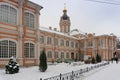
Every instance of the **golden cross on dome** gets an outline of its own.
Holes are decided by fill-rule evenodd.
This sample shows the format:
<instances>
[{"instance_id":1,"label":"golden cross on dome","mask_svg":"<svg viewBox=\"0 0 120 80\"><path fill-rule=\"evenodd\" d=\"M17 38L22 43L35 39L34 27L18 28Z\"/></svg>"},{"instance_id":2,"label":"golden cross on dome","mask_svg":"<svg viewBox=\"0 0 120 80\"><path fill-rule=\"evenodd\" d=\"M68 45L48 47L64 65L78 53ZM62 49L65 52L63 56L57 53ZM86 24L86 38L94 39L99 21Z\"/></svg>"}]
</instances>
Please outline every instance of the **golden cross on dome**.
<instances>
[{"instance_id":1,"label":"golden cross on dome","mask_svg":"<svg viewBox=\"0 0 120 80\"><path fill-rule=\"evenodd\" d=\"M63 12L66 13L67 11L66 7L66 3L64 3L64 8Z\"/></svg>"},{"instance_id":2,"label":"golden cross on dome","mask_svg":"<svg viewBox=\"0 0 120 80\"><path fill-rule=\"evenodd\" d=\"M64 3L64 9L66 9L66 3Z\"/></svg>"}]
</instances>

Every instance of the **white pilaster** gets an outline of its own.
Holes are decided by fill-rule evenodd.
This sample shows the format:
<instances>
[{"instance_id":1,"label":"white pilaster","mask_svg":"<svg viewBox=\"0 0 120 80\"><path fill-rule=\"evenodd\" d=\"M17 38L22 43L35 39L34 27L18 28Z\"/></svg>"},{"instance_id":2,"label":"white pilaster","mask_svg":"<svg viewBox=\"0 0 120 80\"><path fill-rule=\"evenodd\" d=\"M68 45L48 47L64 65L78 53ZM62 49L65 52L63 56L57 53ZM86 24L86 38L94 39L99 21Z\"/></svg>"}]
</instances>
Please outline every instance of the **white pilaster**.
<instances>
[{"instance_id":1,"label":"white pilaster","mask_svg":"<svg viewBox=\"0 0 120 80\"><path fill-rule=\"evenodd\" d=\"M108 40L108 36L106 36L106 59L107 61L109 56L108 55L108 43L109 45Z\"/></svg>"},{"instance_id":2,"label":"white pilaster","mask_svg":"<svg viewBox=\"0 0 120 80\"><path fill-rule=\"evenodd\" d=\"M36 49L35 55L36 63L38 66L39 62L40 50L40 36L39 23L39 18L40 12L39 14L39 9L37 8L35 16L35 22L36 34L36 48L35 51Z\"/></svg>"},{"instance_id":3,"label":"white pilaster","mask_svg":"<svg viewBox=\"0 0 120 80\"><path fill-rule=\"evenodd\" d=\"M85 38L84 46L85 44L84 49L84 55L86 55L87 43Z\"/></svg>"},{"instance_id":4,"label":"white pilaster","mask_svg":"<svg viewBox=\"0 0 120 80\"><path fill-rule=\"evenodd\" d=\"M92 57L95 57L95 39L94 36L92 41L93 41L92 53Z\"/></svg>"},{"instance_id":5,"label":"white pilaster","mask_svg":"<svg viewBox=\"0 0 120 80\"><path fill-rule=\"evenodd\" d=\"M22 10L24 2L24 0L19 0L18 3L19 6L18 11L19 14L17 15L19 15L18 20L18 49L19 47L18 52L18 58L20 62L21 65L23 65L23 59L22 61L23 57L23 48L22 50L23 46L22 43L23 45L23 37L24 33L23 29L22 16Z\"/></svg>"}]
</instances>

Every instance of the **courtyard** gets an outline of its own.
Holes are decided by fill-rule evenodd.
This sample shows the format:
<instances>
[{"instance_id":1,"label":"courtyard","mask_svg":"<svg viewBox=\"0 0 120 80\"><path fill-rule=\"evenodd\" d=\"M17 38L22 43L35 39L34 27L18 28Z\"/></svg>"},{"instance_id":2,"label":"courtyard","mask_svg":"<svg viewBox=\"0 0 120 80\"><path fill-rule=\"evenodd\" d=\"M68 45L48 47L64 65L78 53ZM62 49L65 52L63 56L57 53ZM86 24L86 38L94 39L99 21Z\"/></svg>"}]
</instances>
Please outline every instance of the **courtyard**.
<instances>
[{"instance_id":1,"label":"courtyard","mask_svg":"<svg viewBox=\"0 0 120 80\"><path fill-rule=\"evenodd\" d=\"M90 67L98 64L84 64L80 62L82 64L76 64L78 63L72 64L62 63L50 64L49 63L48 68L46 72L41 72L40 73L39 68L38 66L28 67L20 67L20 69L19 73L13 74L5 74L5 70L4 68L0 69L0 80L40 80L40 78L44 79L58 75L67 73L74 71L81 70L79 69L84 69L88 67ZM106 70L109 65L105 66L97 69L92 70L89 72L85 74L86 73L82 74L82 79L89 80L89 77L92 78L91 74L94 74L92 73L96 74L103 69L104 71L104 67ZM110 65L113 66L111 63ZM120 66L119 63L118 65ZM117 65L116 63L115 65Z\"/></svg>"}]
</instances>

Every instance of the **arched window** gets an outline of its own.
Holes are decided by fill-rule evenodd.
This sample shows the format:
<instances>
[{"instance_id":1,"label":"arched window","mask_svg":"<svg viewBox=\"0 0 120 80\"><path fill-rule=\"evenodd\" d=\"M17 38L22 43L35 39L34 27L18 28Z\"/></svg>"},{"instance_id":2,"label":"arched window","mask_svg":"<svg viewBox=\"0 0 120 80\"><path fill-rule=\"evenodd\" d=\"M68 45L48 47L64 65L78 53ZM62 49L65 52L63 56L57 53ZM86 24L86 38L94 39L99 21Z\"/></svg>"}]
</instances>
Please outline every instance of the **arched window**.
<instances>
[{"instance_id":1,"label":"arched window","mask_svg":"<svg viewBox=\"0 0 120 80\"><path fill-rule=\"evenodd\" d=\"M103 46L103 40L101 38L99 41L99 46ZM113 41L109 42L112 43L112 42Z\"/></svg>"},{"instance_id":2,"label":"arched window","mask_svg":"<svg viewBox=\"0 0 120 80\"><path fill-rule=\"evenodd\" d=\"M3 22L15 25L17 24L17 10L14 8L6 4L0 4L0 22Z\"/></svg>"},{"instance_id":3,"label":"arched window","mask_svg":"<svg viewBox=\"0 0 120 80\"><path fill-rule=\"evenodd\" d=\"M34 28L34 15L28 12L27 13L26 11L24 16L26 16L24 18L25 26L30 28Z\"/></svg>"},{"instance_id":4,"label":"arched window","mask_svg":"<svg viewBox=\"0 0 120 80\"><path fill-rule=\"evenodd\" d=\"M66 41L66 46L69 47L69 41Z\"/></svg>"},{"instance_id":5,"label":"arched window","mask_svg":"<svg viewBox=\"0 0 120 80\"><path fill-rule=\"evenodd\" d=\"M92 47L93 46L93 42L92 41L88 41L88 47Z\"/></svg>"},{"instance_id":6,"label":"arched window","mask_svg":"<svg viewBox=\"0 0 120 80\"><path fill-rule=\"evenodd\" d=\"M64 58L64 52L61 52L61 58Z\"/></svg>"},{"instance_id":7,"label":"arched window","mask_svg":"<svg viewBox=\"0 0 120 80\"><path fill-rule=\"evenodd\" d=\"M55 51L54 56L54 58L59 58L58 52Z\"/></svg>"},{"instance_id":8,"label":"arched window","mask_svg":"<svg viewBox=\"0 0 120 80\"><path fill-rule=\"evenodd\" d=\"M0 41L0 58L9 58L13 56L16 57L16 51L17 47L16 49L16 43L12 41L8 40L4 40Z\"/></svg>"},{"instance_id":9,"label":"arched window","mask_svg":"<svg viewBox=\"0 0 120 80\"><path fill-rule=\"evenodd\" d=\"M34 54L35 56L34 51L35 51L34 48L35 50L34 46L35 48L34 44L30 43L25 43L24 46L24 53L26 58L34 58Z\"/></svg>"},{"instance_id":10,"label":"arched window","mask_svg":"<svg viewBox=\"0 0 120 80\"><path fill-rule=\"evenodd\" d=\"M66 58L69 58L69 53L67 51L66 56Z\"/></svg>"},{"instance_id":11,"label":"arched window","mask_svg":"<svg viewBox=\"0 0 120 80\"><path fill-rule=\"evenodd\" d=\"M52 51L48 51L47 54L47 58L52 58Z\"/></svg>"}]
</instances>

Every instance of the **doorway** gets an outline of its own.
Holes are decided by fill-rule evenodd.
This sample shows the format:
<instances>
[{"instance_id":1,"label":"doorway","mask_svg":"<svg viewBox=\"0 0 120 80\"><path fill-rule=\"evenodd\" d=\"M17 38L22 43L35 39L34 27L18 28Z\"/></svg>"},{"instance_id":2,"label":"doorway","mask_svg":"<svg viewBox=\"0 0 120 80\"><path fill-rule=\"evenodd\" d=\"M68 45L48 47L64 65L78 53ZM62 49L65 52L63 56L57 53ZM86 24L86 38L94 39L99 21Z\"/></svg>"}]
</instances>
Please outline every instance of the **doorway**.
<instances>
[{"instance_id":1,"label":"doorway","mask_svg":"<svg viewBox=\"0 0 120 80\"><path fill-rule=\"evenodd\" d=\"M74 59L74 53L71 53L71 59L75 60Z\"/></svg>"}]
</instances>

